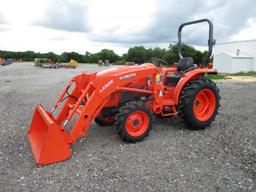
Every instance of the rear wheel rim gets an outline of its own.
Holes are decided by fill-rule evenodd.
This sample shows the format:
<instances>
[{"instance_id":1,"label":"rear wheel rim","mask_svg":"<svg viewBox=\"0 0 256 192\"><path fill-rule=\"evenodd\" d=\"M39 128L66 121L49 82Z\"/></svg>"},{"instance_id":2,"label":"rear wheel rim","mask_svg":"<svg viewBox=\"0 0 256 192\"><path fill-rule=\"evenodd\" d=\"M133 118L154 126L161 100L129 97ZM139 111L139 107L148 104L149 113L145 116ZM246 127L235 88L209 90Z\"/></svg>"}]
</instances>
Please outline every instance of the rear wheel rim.
<instances>
[{"instance_id":1,"label":"rear wheel rim","mask_svg":"<svg viewBox=\"0 0 256 192\"><path fill-rule=\"evenodd\" d=\"M215 110L216 106L216 98L214 92L210 89L206 88L208 89L203 89L200 91L199 91L195 97L193 105L193 111L196 118L201 121L206 121L211 118Z\"/></svg>"},{"instance_id":2,"label":"rear wheel rim","mask_svg":"<svg viewBox=\"0 0 256 192\"><path fill-rule=\"evenodd\" d=\"M135 111L135 112L130 113L126 120L126 130L129 135L134 137L138 137L144 134L148 128L149 124L149 118L147 114L143 111Z\"/></svg>"}]
</instances>

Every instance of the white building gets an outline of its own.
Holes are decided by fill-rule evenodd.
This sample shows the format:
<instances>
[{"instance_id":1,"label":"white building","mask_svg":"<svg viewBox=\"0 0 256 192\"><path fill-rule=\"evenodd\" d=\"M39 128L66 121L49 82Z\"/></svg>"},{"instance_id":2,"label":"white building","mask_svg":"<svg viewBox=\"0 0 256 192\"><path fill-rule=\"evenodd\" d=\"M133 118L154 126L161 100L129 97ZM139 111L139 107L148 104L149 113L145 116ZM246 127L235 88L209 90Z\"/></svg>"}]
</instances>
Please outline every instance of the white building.
<instances>
[{"instance_id":1,"label":"white building","mask_svg":"<svg viewBox=\"0 0 256 192\"><path fill-rule=\"evenodd\" d=\"M256 38L255 40L237 41L233 42L223 43L216 44L215 48L214 59L214 68L215 68L220 72L230 73L245 72L252 71L256 71Z\"/></svg>"}]
</instances>

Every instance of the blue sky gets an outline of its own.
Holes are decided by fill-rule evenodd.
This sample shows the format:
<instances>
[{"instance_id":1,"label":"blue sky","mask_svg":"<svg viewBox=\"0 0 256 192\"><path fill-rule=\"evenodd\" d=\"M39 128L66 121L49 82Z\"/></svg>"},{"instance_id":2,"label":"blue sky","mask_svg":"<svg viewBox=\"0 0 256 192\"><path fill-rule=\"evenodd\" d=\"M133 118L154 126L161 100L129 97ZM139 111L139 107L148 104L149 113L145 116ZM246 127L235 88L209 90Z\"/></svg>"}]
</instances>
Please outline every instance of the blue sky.
<instances>
[{"instance_id":1,"label":"blue sky","mask_svg":"<svg viewBox=\"0 0 256 192\"><path fill-rule=\"evenodd\" d=\"M109 0L105 1L99 0L10 0L0 0L0 50L22 51L29 50L44 52L52 51L58 53L65 51L74 51L82 53L86 51L93 52L97 52L104 48L109 48L120 54L124 53L130 47L138 45L143 45L147 47L168 47L169 42L176 43L177 39L177 29L180 23L196 19L207 18L211 19L214 24L214 35L218 43L237 40L256 39L256 6L253 0L175 0ZM203 25L199 25L191 28L186 28L184 32L184 41L202 48L206 42L207 36L207 27Z\"/></svg>"}]
</instances>

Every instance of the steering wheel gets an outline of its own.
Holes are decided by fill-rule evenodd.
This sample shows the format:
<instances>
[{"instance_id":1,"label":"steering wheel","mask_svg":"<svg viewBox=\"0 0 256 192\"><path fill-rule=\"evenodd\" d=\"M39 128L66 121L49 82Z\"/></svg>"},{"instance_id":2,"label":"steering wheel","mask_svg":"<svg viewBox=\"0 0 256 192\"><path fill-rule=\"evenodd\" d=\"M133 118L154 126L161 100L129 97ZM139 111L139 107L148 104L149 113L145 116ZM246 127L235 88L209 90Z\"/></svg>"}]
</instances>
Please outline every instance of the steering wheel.
<instances>
[{"instance_id":1,"label":"steering wheel","mask_svg":"<svg viewBox=\"0 0 256 192\"><path fill-rule=\"evenodd\" d=\"M154 57L152 58L151 59L152 63L157 67L160 67L161 66L161 62L162 63L168 66L169 64L164 60Z\"/></svg>"}]
</instances>

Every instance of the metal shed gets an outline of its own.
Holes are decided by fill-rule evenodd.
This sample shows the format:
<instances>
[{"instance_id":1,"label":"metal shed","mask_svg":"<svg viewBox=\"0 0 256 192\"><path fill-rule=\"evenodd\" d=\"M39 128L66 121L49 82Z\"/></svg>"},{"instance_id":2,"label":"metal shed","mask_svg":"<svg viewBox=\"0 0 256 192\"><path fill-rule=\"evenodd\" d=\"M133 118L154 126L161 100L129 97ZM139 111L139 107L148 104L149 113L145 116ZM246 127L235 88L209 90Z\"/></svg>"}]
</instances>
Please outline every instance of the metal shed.
<instances>
[{"instance_id":1,"label":"metal shed","mask_svg":"<svg viewBox=\"0 0 256 192\"><path fill-rule=\"evenodd\" d=\"M215 49L214 62L214 66L218 71L228 73L245 72L252 71L256 71L256 40L248 40L244 41L239 41L224 43L220 43L216 45Z\"/></svg>"},{"instance_id":2,"label":"metal shed","mask_svg":"<svg viewBox=\"0 0 256 192\"><path fill-rule=\"evenodd\" d=\"M253 71L253 64L254 58L251 56L244 54L234 55L230 53L220 53L214 57L214 68L216 68L219 72L230 73L244 72Z\"/></svg>"}]
</instances>

